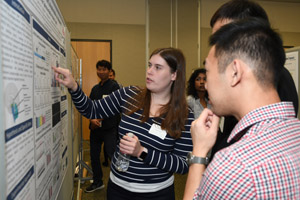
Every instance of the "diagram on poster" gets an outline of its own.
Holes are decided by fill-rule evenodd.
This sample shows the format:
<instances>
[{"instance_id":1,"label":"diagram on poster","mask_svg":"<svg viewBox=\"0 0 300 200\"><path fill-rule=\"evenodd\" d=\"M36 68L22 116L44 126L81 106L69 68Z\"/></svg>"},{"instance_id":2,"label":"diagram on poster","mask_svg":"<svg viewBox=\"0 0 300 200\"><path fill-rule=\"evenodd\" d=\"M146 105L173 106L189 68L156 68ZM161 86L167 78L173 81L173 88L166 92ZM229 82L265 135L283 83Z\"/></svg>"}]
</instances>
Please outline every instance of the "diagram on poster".
<instances>
[{"instance_id":1,"label":"diagram on poster","mask_svg":"<svg viewBox=\"0 0 300 200\"><path fill-rule=\"evenodd\" d=\"M28 94L29 87L25 85L22 86L24 87L18 88L15 83L11 82L6 85L5 92L5 102L4 100L6 111L11 115L8 119L10 125L11 124L18 123L18 119L23 118L30 115L31 113L31 109L29 104L30 102L30 97Z\"/></svg>"}]
</instances>

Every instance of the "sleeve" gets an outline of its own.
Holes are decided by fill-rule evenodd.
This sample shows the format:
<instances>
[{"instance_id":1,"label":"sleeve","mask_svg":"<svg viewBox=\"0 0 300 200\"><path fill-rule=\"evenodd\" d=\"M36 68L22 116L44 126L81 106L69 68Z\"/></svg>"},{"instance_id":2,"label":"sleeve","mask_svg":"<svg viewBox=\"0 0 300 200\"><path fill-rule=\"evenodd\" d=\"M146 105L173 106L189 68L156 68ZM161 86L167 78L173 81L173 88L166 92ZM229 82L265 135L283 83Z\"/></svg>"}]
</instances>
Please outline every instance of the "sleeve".
<instances>
[{"instance_id":1,"label":"sleeve","mask_svg":"<svg viewBox=\"0 0 300 200\"><path fill-rule=\"evenodd\" d=\"M174 173L184 174L188 172L188 165L186 159L188 152L191 152L193 147L192 146L192 140L190 130L191 124L194 119L193 113L189 111L189 113L185 127L185 131L182 131L182 133L181 137L176 140L174 146L173 151L168 153L165 153L155 149L148 149L148 154L145 160L143 161L150 165L155 166L166 171Z\"/></svg>"},{"instance_id":2,"label":"sleeve","mask_svg":"<svg viewBox=\"0 0 300 200\"><path fill-rule=\"evenodd\" d=\"M194 102L195 102L193 97L190 95L187 97L187 103L189 107L193 110L194 108Z\"/></svg>"},{"instance_id":3,"label":"sleeve","mask_svg":"<svg viewBox=\"0 0 300 200\"><path fill-rule=\"evenodd\" d=\"M124 101L124 97L123 97L126 92L125 90L128 90L128 88L124 88L119 90L117 90L112 93L105 98L98 100L92 100L85 95L80 87L78 87L78 88L75 92L69 91L71 95L74 104L78 111L84 116L89 119L99 119L99 118L103 119L108 118L120 113L121 111L121 105L122 107Z\"/></svg>"}]
</instances>

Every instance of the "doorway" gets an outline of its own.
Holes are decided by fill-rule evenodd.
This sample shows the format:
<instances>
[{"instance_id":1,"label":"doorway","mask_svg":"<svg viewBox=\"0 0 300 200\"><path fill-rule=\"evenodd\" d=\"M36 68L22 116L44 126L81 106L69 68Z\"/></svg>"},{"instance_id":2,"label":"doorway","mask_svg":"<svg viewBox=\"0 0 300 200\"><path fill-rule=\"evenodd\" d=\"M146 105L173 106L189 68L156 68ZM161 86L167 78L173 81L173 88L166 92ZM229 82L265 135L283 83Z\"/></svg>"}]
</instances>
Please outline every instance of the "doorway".
<instances>
[{"instance_id":1,"label":"doorway","mask_svg":"<svg viewBox=\"0 0 300 200\"><path fill-rule=\"evenodd\" d=\"M89 96L92 88L100 81L96 73L96 64L98 61L103 59L112 62L112 40L93 40L75 39L71 39L71 43L79 58L82 59L82 89L87 96ZM83 117L82 122L83 140L89 140L89 120Z\"/></svg>"}]
</instances>

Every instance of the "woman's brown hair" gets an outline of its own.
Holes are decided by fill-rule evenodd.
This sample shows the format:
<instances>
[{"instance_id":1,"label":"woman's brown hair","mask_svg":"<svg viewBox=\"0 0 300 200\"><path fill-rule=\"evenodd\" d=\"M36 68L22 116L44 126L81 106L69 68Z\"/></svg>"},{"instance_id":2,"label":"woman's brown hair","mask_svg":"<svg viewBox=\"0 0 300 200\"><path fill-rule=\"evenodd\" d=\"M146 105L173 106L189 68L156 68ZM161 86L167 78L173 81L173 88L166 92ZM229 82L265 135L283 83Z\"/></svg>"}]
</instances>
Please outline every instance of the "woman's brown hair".
<instances>
[{"instance_id":1,"label":"woman's brown hair","mask_svg":"<svg viewBox=\"0 0 300 200\"><path fill-rule=\"evenodd\" d=\"M161 125L162 129L167 131L170 136L174 138L179 138L181 135L181 131L185 130L184 126L187 118L188 110L185 93L185 84L186 80L185 67L185 59L183 54L180 49L170 48L160 48L153 51L150 58L154 55L160 55L167 63L171 69L171 73L176 72L176 80L173 81L171 88L171 97L169 102L160 109L160 113L159 117L163 118ZM144 87L141 92L137 94L136 98L138 105L130 108L131 112L129 113L133 113L141 109L143 110L141 122L146 122L149 118L150 113L151 95L151 91Z\"/></svg>"}]
</instances>

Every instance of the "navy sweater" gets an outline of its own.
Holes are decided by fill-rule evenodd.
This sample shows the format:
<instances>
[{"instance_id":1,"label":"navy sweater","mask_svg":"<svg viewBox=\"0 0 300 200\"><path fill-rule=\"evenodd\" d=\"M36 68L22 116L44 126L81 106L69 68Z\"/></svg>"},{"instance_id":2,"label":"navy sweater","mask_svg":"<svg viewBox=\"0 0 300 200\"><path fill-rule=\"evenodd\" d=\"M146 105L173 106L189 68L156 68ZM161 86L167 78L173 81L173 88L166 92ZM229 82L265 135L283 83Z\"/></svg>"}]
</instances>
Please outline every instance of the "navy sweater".
<instances>
[{"instance_id":1,"label":"navy sweater","mask_svg":"<svg viewBox=\"0 0 300 200\"><path fill-rule=\"evenodd\" d=\"M141 161L135 157L131 156L130 161L130 165L127 172L120 172L116 170L115 163L119 149L119 144L118 144L112 160L111 171L113 176L120 180L130 183L136 184L140 187L142 186L143 190L138 192L149 192L147 189L147 184L151 185L169 180L174 173L178 173L183 174L188 172L188 165L186 161L186 157L188 152L192 151L192 141L190 131L191 124L194 119L194 115L190 109L185 126L185 131L182 131L181 137L177 139L172 138L168 133L164 139L162 139L148 132L153 124L161 125L161 118L149 118L145 123L141 123L140 119L142 111L140 110L130 115L125 114L128 108L128 102L134 102L133 96L140 90L137 87L131 86L129 87L121 88L105 98L93 101L86 96L79 87L77 91L71 93L73 101L79 112L89 119L98 118L108 118L117 114L122 113L121 121L119 125L119 137L122 138L125 134L130 132L137 136L142 146L146 147L148 150L148 154L145 160ZM131 190L130 185L122 185L115 183L128 190L135 191L135 189Z\"/></svg>"}]
</instances>

